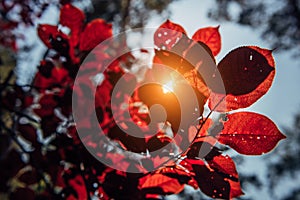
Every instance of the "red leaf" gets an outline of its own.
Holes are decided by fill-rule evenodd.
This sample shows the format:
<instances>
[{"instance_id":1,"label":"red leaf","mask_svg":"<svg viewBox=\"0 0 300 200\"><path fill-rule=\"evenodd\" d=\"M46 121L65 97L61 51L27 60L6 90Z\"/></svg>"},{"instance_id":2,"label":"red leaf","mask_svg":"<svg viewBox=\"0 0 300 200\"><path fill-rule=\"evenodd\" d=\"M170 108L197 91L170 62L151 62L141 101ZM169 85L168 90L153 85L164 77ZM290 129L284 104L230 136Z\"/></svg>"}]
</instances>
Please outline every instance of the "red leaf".
<instances>
[{"instance_id":1,"label":"red leaf","mask_svg":"<svg viewBox=\"0 0 300 200\"><path fill-rule=\"evenodd\" d=\"M225 88L227 95L221 93L213 90L210 97L209 105L210 109L214 107L225 97L223 104L219 105L216 109L218 111L227 111L248 107L254 103L260 98L268 91L272 84L275 74L275 63L270 50L264 49L257 47L252 46L248 47L241 47L228 54L221 62L218 66L223 79Z\"/></svg>"},{"instance_id":2,"label":"red leaf","mask_svg":"<svg viewBox=\"0 0 300 200\"><path fill-rule=\"evenodd\" d=\"M100 43L105 40L111 37L112 35L112 25L108 23L102 19L97 19L92 21L88 24L87 25L80 38L80 44L79 49L82 51L87 51L91 50L95 47Z\"/></svg>"},{"instance_id":3,"label":"red leaf","mask_svg":"<svg viewBox=\"0 0 300 200\"><path fill-rule=\"evenodd\" d=\"M228 181L230 185L230 198L234 198L240 196L244 194L241 189L241 188L237 171L236 170L235 164L233 160L227 155L226 156L222 155L218 155L220 156L215 156L212 160L208 161L209 166L217 172L223 174L224 180Z\"/></svg>"},{"instance_id":4,"label":"red leaf","mask_svg":"<svg viewBox=\"0 0 300 200\"><path fill-rule=\"evenodd\" d=\"M38 115L43 118L43 117L51 115L55 114L54 113L54 109L57 107L58 103L55 99L54 95L50 94L46 94L42 96L39 101L39 108L34 109L34 112Z\"/></svg>"},{"instance_id":5,"label":"red leaf","mask_svg":"<svg viewBox=\"0 0 300 200\"><path fill-rule=\"evenodd\" d=\"M193 36L192 39L196 41L200 41L206 44L211 50L214 56L215 56L220 52L221 48L221 36L219 32L219 26L215 27L210 27L202 28L196 31Z\"/></svg>"},{"instance_id":6,"label":"red leaf","mask_svg":"<svg viewBox=\"0 0 300 200\"><path fill-rule=\"evenodd\" d=\"M228 54L224 57L218 65L218 69L222 76L226 92L226 94L239 95L247 94L251 92L259 86L268 76L274 69L275 67L270 65L266 57L256 50L252 48L248 47L239 47Z\"/></svg>"},{"instance_id":7,"label":"red leaf","mask_svg":"<svg viewBox=\"0 0 300 200\"><path fill-rule=\"evenodd\" d=\"M51 76L53 79L54 83L59 84L61 84L68 79L68 75L69 75L68 71L64 68L58 67L54 67L51 72Z\"/></svg>"},{"instance_id":8,"label":"red leaf","mask_svg":"<svg viewBox=\"0 0 300 200\"><path fill-rule=\"evenodd\" d=\"M44 91L47 87L48 88L50 89L50 88L53 84L53 80L51 78L47 78L43 76L40 72L38 72L35 77L34 79L33 86L41 88L43 88Z\"/></svg>"},{"instance_id":9,"label":"red leaf","mask_svg":"<svg viewBox=\"0 0 300 200\"><path fill-rule=\"evenodd\" d=\"M229 178L233 178L238 179L238 173L237 173L234 161L227 155L226 156L222 155L218 155L218 156L213 157L213 159L208 161L209 166L214 169L214 170L225 174L229 176Z\"/></svg>"},{"instance_id":10,"label":"red leaf","mask_svg":"<svg viewBox=\"0 0 300 200\"><path fill-rule=\"evenodd\" d=\"M171 51L165 50L155 50L155 56L153 62L165 65L176 70L177 72L181 73L184 77L194 89L202 94L202 97L199 98L200 102L204 100L205 102L208 95L209 97L209 92L208 88L213 87L210 85L216 85L215 79L221 80L222 80L220 76L216 76L215 71L217 70L214 58L211 51L207 45L201 42L197 42L190 39L185 36L180 39L172 48Z\"/></svg>"},{"instance_id":11,"label":"red leaf","mask_svg":"<svg viewBox=\"0 0 300 200\"><path fill-rule=\"evenodd\" d=\"M205 165L204 161L200 160L190 159L185 159L179 163L183 166L183 167L191 171L191 175L195 177L188 182L191 183L196 180L197 182L195 186L199 185L200 189L206 194L214 198L218 197L222 199L227 199L226 196L230 195L230 199L240 196L244 194L241 189L234 163L231 158L227 156L220 155L215 157L211 160L206 162L210 165L208 166ZM228 187L228 182L229 184L230 187Z\"/></svg>"},{"instance_id":12,"label":"red leaf","mask_svg":"<svg viewBox=\"0 0 300 200\"><path fill-rule=\"evenodd\" d=\"M194 165L193 163L193 168L196 175L195 174L195 179L197 182L202 192L209 196L213 198L228 199L229 199L230 195L230 185L228 181L220 174L214 171L212 171L204 165L198 164Z\"/></svg>"},{"instance_id":13,"label":"red leaf","mask_svg":"<svg viewBox=\"0 0 300 200\"><path fill-rule=\"evenodd\" d=\"M140 179L140 185L139 187L147 193L156 194L160 194L164 195L169 194L176 194L182 191L184 187L184 185L179 183L179 182L177 179L169 177L168 176L156 173L150 176L146 176Z\"/></svg>"},{"instance_id":14,"label":"red leaf","mask_svg":"<svg viewBox=\"0 0 300 200\"><path fill-rule=\"evenodd\" d=\"M71 30L71 39L73 46L73 47L77 45L79 41L79 35L83 28L85 17L84 13L81 10L70 4L66 4L61 8L60 17L60 23L61 25L69 27Z\"/></svg>"},{"instance_id":15,"label":"red leaf","mask_svg":"<svg viewBox=\"0 0 300 200\"><path fill-rule=\"evenodd\" d=\"M170 166L167 166L158 171L160 173L167 176L172 178L176 178L179 182L181 184L185 184L189 183L189 182L191 178L191 172L189 171L185 168L179 165L174 165Z\"/></svg>"},{"instance_id":16,"label":"red leaf","mask_svg":"<svg viewBox=\"0 0 300 200\"><path fill-rule=\"evenodd\" d=\"M225 179L227 180L228 180L228 181L230 185L230 199L238 197L244 194L244 193L241 188L240 182L238 181L233 181L229 179Z\"/></svg>"},{"instance_id":17,"label":"red leaf","mask_svg":"<svg viewBox=\"0 0 300 200\"><path fill-rule=\"evenodd\" d=\"M242 154L251 155L259 155L271 151L281 139L284 139L285 137L271 120L264 116L256 113L246 112L238 112L231 114L227 115L228 121L224 122L224 128L218 137L219 142L228 145L234 149L238 152Z\"/></svg>"},{"instance_id":18,"label":"red leaf","mask_svg":"<svg viewBox=\"0 0 300 200\"><path fill-rule=\"evenodd\" d=\"M178 24L174 23L169 20L168 20L162 24L156 31L154 35L154 44L159 48L165 48L165 50L170 50L182 36L182 34L185 34L186 36L186 33L183 27Z\"/></svg>"},{"instance_id":19,"label":"red leaf","mask_svg":"<svg viewBox=\"0 0 300 200\"><path fill-rule=\"evenodd\" d=\"M81 175L76 175L74 178L69 180L68 182L71 187L76 191L77 195L77 199L80 200L84 200L88 199L87 196L86 187L83 179Z\"/></svg>"},{"instance_id":20,"label":"red leaf","mask_svg":"<svg viewBox=\"0 0 300 200\"><path fill-rule=\"evenodd\" d=\"M58 34L58 27L54 25L44 24L40 24L37 29L38 35L40 38L48 48L51 48L52 46L50 41L50 37L55 37L53 36Z\"/></svg>"},{"instance_id":21,"label":"red leaf","mask_svg":"<svg viewBox=\"0 0 300 200\"><path fill-rule=\"evenodd\" d=\"M43 91L47 89L52 89L50 88L56 86L60 87L64 86L69 83L70 83L71 80L69 76L69 72L64 68L58 67L53 67L49 69L45 69L45 66L41 66L40 71L35 76L33 85L36 87L40 88L41 91ZM46 70L41 70L43 69L44 69Z\"/></svg>"},{"instance_id":22,"label":"red leaf","mask_svg":"<svg viewBox=\"0 0 300 200\"><path fill-rule=\"evenodd\" d=\"M216 66L214 58L211 51L207 45L201 42L197 42L191 39L186 36L182 36L172 47L173 48L165 50L163 49L155 50L155 54L154 63L161 63L175 69L180 73L184 75L185 73L195 69L199 72L198 76L205 76L206 80L204 81L209 81L208 79L212 77L213 74L215 74Z\"/></svg>"}]
</instances>

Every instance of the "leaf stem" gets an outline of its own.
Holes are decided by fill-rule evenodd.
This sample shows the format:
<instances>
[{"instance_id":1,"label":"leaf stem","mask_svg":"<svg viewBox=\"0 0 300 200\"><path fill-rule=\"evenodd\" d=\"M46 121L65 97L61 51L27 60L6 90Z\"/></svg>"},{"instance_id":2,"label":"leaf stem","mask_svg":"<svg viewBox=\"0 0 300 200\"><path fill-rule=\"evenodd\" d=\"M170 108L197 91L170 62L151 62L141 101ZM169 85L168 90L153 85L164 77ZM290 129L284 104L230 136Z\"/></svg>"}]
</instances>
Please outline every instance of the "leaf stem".
<instances>
[{"instance_id":1,"label":"leaf stem","mask_svg":"<svg viewBox=\"0 0 300 200\"><path fill-rule=\"evenodd\" d=\"M214 107L209 113L201 124L200 125L200 120L199 122L200 126L197 130L197 132L191 143L192 143L198 138L200 137L198 136L205 123L206 123L208 119L214 111L220 104L225 98L225 95Z\"/></svg>"}]
</instances>

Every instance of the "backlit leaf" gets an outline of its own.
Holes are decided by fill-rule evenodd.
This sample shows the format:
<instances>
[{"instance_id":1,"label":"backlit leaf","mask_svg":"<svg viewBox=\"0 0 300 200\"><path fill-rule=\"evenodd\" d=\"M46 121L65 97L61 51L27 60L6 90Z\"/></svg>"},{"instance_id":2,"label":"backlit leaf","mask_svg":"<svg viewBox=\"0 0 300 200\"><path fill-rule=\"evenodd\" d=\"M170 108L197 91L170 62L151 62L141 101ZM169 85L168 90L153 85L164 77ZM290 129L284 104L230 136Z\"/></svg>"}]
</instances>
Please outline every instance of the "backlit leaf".
<instances>
[{"instance_id":1,"label":"backlit leaf","mask_svg":"<svg viewBox=\"0 0 300 200\"><path fill-rule=\"evenodd\" d=\"M244 194L244 193L241 188L240 182L238 181L232 181L234 180L227 179L230 185L230 199L238 197Z\"/></svg>"},{"instance_id":2,"label":"backlit leaf","mask_svg":"<svg viewBox=\"0 0 300 200\"><path fill-rule=\"evenodd\" d=\"M223 79L224 85L225 86L226 94L239 95L247 94L251 92L259 86L268 76L274 69L274 66L271 66L265 56L256 50L250 47L239 47L228 54L224 57L218 65L218 69Z\"/></svg>"},{"instance_id":3,"label":"backlit leaf","mask_svg":"<svg viewBox=\"0 0 300 200\"><path fill-rule=\"evenodd\" d=\"M221 37L219 31L219 26L217 27L210 27L202 28L196 31L192 37L192 39L196 41L200 41L206 44L211 50L214 56L215 56L220 52L221 48Z\"/></svg>"},{"instance_id":4,"label":"backlit leaf","mask_svg":"<svg viewBox=\"0 0 300 200\"><path fill-rule=\"evenodd\" d=\"M264 116L256 113L248 112L239 112L227 115L228 119L224 124L224 128L218 137L218 141L231 147L241 154L252 155L259 155L271 151L281 139L284 139L285 137L271 120Z\"/></svg>"},{"instance_id":5,"label":"backlit leaf","mask_svg":"<svg viewBox=\"0 0 300 200\"><path fill-rule=\"evenodd\" d=\"M233 160L227 155L219 155L214 157L213 158L213 159L208 161L209 166L215 170L215 171L225 174L223 175L228 175L229 178L232 178L237 179L238 177L238 173L237 173L235 165Z\"/></svg>"},{"instance_id":6,"label":"backlit leaf","mask_svg":"<svg viewBox=\"0 0 300 200\"><path fill-rule=\"evenodd\" d=\"M66 4L61 8L60 17L60 24L64 26L66 26L71 29L71 39L73 46L76 46L78 44L79 40L79 35L83 28L85 17L84 13L81 10L70 4Z\"/></svg>"},{"instance_id":7,"label":"backlit leaf","mask_svg":"<svg viewBox=\"0 0 300 200\"><path fill-rule=\"evenodd\" d=\"M182 36L184 33L186 36L186 33L183 27L178 24L171 22L173 21L168 20L162 24L156 31L154 34L154 44L159 48L165 49L166 50L170 50Z\"/></svg>"},{"instance_id":8,"label":"backlit leaf","mask_svg":"<svg viewBox=\"0 0 300 200\"><path fill-rule=\"evenodd\" d=\"M169 166L163 167L163 168L159 170L159 174L160 173L167 176L172 178L176 178L181 184L186 184L190 181L192 177L191 176L191 172L186 169L183 167L179 165L171 165L173 166Z\"/></svg>"},{"instance_id":9,"label":"backlit leaf","mask_svg":"<svg viewBox=\"0 0 300 200\"><path fill-rule=\"evenodd\" d=\"M166 195L167 194L176 194L182 191L184 187L184 185L179 183L179 182L176 178L172 178L168 176L161 174L157 173L152 175L144 177L141 180L140 178L140 183L143 182L140 186L141 189L147 193L158 194Z\"/></svg>"},{"instance_id":10,"label":"backlit leaf","mask_svg":"<svg viewBox=\"0 0 300 200\"><path fill-rule=\"evenodd\" d=\"M272 84L275 74L275 63L270 50L260 48L258 47L250 46L248 47L241 47L234 50L230 53L219 63L218 68L220 72L223 79L226 92L226 95L221 93L221 92L213 89L210 98L209 107L212 108L215 106L224 98L224 104L222 104L215 109L218 111L227 111L248 107L254 103L260 98L268 91Z\"/></svg>"},{"instance_id":11,"label":"backlit leaf","mask_svg":"<svg viewBox=\"0 0 300 200\"><path fill-rule=\"evenodd\" d=\"M102 19L96 19L87 24L87 25L85 28L85 29L81 35L79 49L82 51L87 51L91 50L95 47L100 43L105 40L111 37L112 35L112 25L108 23Z\"/></svg>"},{"instance_id":12,"label":"backlit leaf","mask_svg":"<svg viewBox=\"0 0 300 200\"><path fill-rule=\"evenodd\" d=\"M59 36L62 39L67 40L68 38L68 36L58 30L58 27L54 25L44 24L40 24L37 29L38 35L45 45L49 48L53 48L53 43L52 45L53 40L57 39Z\"/></svg>"}]
</instances>

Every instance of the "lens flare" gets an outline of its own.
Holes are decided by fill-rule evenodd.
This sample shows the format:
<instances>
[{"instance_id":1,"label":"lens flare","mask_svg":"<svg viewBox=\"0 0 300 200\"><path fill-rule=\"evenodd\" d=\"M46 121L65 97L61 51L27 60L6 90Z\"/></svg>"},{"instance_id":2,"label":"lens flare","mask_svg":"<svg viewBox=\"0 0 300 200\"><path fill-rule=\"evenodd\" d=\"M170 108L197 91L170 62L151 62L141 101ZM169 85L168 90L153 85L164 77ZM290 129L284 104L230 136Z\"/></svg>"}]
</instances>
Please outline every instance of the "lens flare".
<instances>
[{"instance_id":1,"label":"lens flare","mask_svg":"<svg viewBox=\"0 0 300 200\"><path fill-rule=\"evenodd\" d=\"M173 81L170 81L168 82L162 86L163 93L165 94L174 92L174 85Z\"/></svg>"}]
</instances>

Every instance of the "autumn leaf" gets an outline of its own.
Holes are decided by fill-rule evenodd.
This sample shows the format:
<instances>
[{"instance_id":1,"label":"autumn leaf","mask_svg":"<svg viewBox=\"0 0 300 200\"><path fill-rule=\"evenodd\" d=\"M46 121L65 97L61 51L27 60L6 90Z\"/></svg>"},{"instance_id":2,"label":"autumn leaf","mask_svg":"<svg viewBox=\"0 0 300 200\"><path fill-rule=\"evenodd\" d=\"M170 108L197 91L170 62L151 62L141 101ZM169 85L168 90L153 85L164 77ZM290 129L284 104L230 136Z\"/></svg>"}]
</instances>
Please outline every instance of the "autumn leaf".
<instances>
[{"instance_id":1,"label":"autumn leaf","mask_svg":"<svg viewBox=\"0 0 300 200\"><path fill-rule=\"evenodd\" d=\"M43 117L51 115L53 115L55 109L58 103L55 99L54 95L50 94L45 94L40 98L38 103L39 107L35 109L34 110L34 111L38 116Z\"/></svg>"},{"instance_id":2,"label":"autumn leaf","mask_svg":"<svg viewBox=\"0 0 300 200\"><path fill-rule=\"evenodd\" d=\"M236 169L234 161L227 155L219 155L214 157L213 158L213 159L208 161L208 165L215 171L220 174L224 177L224 180L228 181L230 185L230 198L234 198L240 196L244 194L241 188L239 180L238 173Z\"/></svg>"},{"instance_id":3,"label":"autumn leaf","mask_svg":"<svg viewBox=\"0 0 300 200\"><path fill-rule=\"evenodd\" d=\"M240 181L234 181L229 179L225 179L229 182L230 186L230 199L238 197L242 195L244 195L244 191L243 193L241 186Z\"/></svg>"},{"instance_id":4,"label":"autumn leaf","mask_svg":"<svg viewBox=\"0 0 300 200\"><path fill-rule=\"evenodd\" d=\"M227 115L228 120L224 122L224 127L221 133L217 137L220 142L229 146L238 152L242 154L251 155L260 155L268 152L272 150L280 140L286 137L280 132L276 126L271 120L264 116L256 113L248 112L238 112L231 114Z\"/></svg>"},{"instance_id":5,"label":"autumn leaf","mask_svg":"<svg viewBox=\"0 0 300 200\"><path fill-rule=\"evenodd\" d=\"M40 24L37 29L37 32L39 37L45 45L49 48L53 48L53 41L57 39L57 38L61 38L61 40L68 40L68 36L63 33L62 32L58 30L58 27L54 25L44 24Z\"/></svg>"},{"instance_id":6,"label":"autumn leaf","mask_svg":"<svg viewBox=\"0 0 300 200\"><path fill-rule=\"evenodd\" d=\"M192 37L192 39L196 41L200 41L206 44L211 50L214 56L215 56L220 52L221 48L221 36L219 32L219 26L215 27L208 27L202 28L196 31Z\"/></svg>"},{"instance_id":7,"label":"autumn leaf","mask_svg":"<svg viewBox=\"0 0 300 200\"><path fill-rule=\"evenodd\" d=\"M182 36L184 33L186 36L186 33L183 27L178 24L171 22L173 21L168 20L162 24L156 31L154 34L154 45L165 50L170 50Z\"/></svg>"},{"instance_id":8,"label":"autumn leaf","mask_svg":"<svg viewBox=\"0 0 300 200\"><path fill-rule=\"evenodd\" d=\"M224 57L218 65L218 69L223 79L224 84L226 92L226 94L239 95L247 94L251 92L257 88L268 76L274 69L274 66L269 65L268 60L259 52L249 47L239 47L228 54Z\"/></svg>"},{"instance_id":9,"label":"autumn leaf","mask_svg":"<svg viewBox=\"0 0 300 200\"><path fill-rule=\"evenodd\" d=\"M81 35L79 49L82 51L87 51L91 50L95 47L100 43L105 40L111 37L112 35L112 25L108 23L102 19L96 19L87 24L87 25Z\"/></svg>"},{"instance_id":10,"label":"autumn leaf","mask_svg":"<svg viewBox=\"0 0 300 200\"><path fill-rule=\"evenodd\" d=\"M184 187L184 184L180 184L178 180L176 178L172 178L168 176L159 173L155 173L155 174L148 176L146 176L140 179L140 184L141 182L143 183L139 186L145 193L160 194L164 195L169 194L176 194L182 191Z\"/></svg>"},{"instance_id":11,"label":"autumn leaf","mask_svg":"<svg viewBox=\"0 0 300 200\"><path fill-rule=\"evenodd\" d=\"M74 47L78 44L79 40L79 35L83 28L84 24L85 16L83 12L81 10L70 4L66 4L61 8L60 13L60 21L59 19L60 24L69 28L70 28L71 32L71 36L72 46Z\"/></svg>"},{"instance_id":12,"label":"autumn leaf","mask_svg":"<svg viewBox=\"0 0 300 200\"><path fill-rule=\"evenodd\" d=\"M190 71L185 73L184 75L185 79L189 82L189 84L193 87L199 92L200 92L205 99L209 97L210 94L210 90L209 89L205 83L202 77L200 76L199 75L196 70L192 70Z\"/></svg>"},{"instance_id":13,"label":"autumn leaf","mask_svg":"<svg viewBox=\"0 0 300 200\"><path fill-rule=\"evenodd\" d=\"M216 155L218 156L214 156L211 160L208 160L208 163L210 167L214 169L214 170L224 174L224 175L228 175L228 178L233 179L238 179L238 173L237 173L235 165L233 160L227 155Z\"/></svg>"},{"instance_id":14,"label":"autumn leaf","mask_svg":"<svg viewBox=\"0 0 300 200\"><path fill-rule=\"evenodd\" d=\"M202 192L209 196L213 198L225 199L229 199L230 195L230 185L228 181L220 174L214 171L212 171L204 165L196 164L192 164L193 168L196 175L195 174L195 179L197 182Z\"/></svg>"},{"instance_id":15,"label":"autumn leaf","mask_svg":"<svg viewBox=\"0 0 300 200\"><path fill-rule=\"evenodd\" d=\"M271 51L269 50L253 46L249 46L247 47L240 47L234 50L227 55L223 59L218 65L218 69L223 79L226 95L216 89L212 88L212 92L210 98L209 107L212 108L216 106L223 98L225 103L215 109L218 111L228 111L248 107L254 103L268 91L272 84L275 74L275 63Z\"/></svg>"},{"instance_id":16,"label":"autumn leaf","mask_svg":"<svg viewBox=\"0 0 300 200\"><path fill-rule=\"evenodd\" d=\"M88 195L86 191L86 186L84 182L84 180L82 176L78 174L74 178L69 180L68 182L70 187L72 187L76 193L76 198L81 200L88 199L87 195Z\"/></svg>"}]
</instances>

